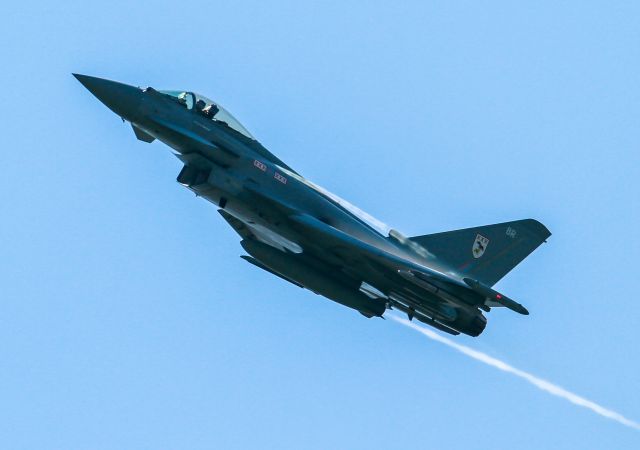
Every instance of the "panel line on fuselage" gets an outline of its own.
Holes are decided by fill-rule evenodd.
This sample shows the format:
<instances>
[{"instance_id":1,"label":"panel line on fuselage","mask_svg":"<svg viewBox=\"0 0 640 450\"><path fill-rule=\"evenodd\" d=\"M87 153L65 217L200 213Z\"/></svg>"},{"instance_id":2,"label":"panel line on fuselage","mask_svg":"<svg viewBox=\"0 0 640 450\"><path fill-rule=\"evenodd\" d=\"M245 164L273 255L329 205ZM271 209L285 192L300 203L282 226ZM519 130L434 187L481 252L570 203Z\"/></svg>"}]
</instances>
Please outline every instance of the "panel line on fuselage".
<instances>
[{"instance_id":1,"label":"panel line on fuselage","mask_svg":"<svg viewBox=\"0 0 640 450\"><path fill-rule=\"evenodd\" d=\"M386 238L392 228L388 225L344 199L305 178L282 167L276 166L279 169L315 191L334 204L340 207L364 225Z\"/></svg>"}]
</instances>

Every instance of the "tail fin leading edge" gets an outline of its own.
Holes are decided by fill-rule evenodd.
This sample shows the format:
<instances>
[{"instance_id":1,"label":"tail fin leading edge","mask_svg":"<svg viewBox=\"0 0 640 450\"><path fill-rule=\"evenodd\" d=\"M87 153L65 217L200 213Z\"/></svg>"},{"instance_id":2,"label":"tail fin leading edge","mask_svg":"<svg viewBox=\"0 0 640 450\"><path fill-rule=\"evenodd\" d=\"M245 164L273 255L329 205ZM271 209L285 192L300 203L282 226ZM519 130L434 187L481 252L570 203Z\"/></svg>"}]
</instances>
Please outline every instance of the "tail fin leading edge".
<instances>
[{"instance_id":1,"label":"tail fin leading edge","mask_svg":"<svg viewBox=\"0 0 640 450\"><path fill-rule=\"evenodd\" d=\"M463 274L484 283L488 286L492 286L544 242L551 234L544 225L533 219L515 221L420 236L409 238L425 248L439 259L455 268Z\"/></svg>"}]
</instances>

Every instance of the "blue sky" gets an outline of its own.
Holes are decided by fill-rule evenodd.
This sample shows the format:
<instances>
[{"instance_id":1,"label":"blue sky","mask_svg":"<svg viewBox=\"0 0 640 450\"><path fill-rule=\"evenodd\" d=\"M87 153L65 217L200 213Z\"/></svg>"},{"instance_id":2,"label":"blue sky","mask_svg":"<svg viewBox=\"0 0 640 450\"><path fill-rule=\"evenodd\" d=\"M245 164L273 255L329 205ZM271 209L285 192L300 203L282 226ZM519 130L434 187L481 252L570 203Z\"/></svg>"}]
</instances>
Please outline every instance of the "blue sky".
<instances>
[{"instance_id":1,"label":"blue sky","mask_svg":"<svg viewBox=\"0 0 640 450\"><path fill-rule=\"evenodd\" d=\"M494 370L391 321L372 320L269 276L242 261L238 238L208 204L174 182L181 165L162 144L144 144L69 74L79 72L161 89L192 89L221 102L270 150L307 177L410 235L531 217L544 222L554 234L546 244L496 286L532 311L526 318L501 310L491 312L487 329L479 339L459 337L455 340L551 381L636 420L640 420L640 341L637 261L640 250L640 127L640 5L636 2L403 2L300 2L98 3L71 2L17 2L5 5L0 37L3 148L0 167L2 309L0 315L0 443L8 449L340 448L565 449L639 448L640 433L539 391L512 375Z\"/></svg>"}]
</instances>

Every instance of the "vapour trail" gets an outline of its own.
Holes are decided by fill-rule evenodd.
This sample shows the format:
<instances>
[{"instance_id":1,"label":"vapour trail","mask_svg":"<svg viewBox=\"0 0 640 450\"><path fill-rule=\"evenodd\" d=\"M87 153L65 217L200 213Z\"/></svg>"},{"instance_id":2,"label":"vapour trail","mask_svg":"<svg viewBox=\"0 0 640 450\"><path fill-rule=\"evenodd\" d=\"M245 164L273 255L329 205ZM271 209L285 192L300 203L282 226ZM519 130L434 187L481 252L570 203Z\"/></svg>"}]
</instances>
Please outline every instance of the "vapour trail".
<instances>
[{"instance_id":1,"label":"vapour trail","mask_svg":"<svg viewBox=\"0 0 640 450\"><path fill-rule=\"evenodd\" d=\"M502 371L510 373L525 380L540 389L550 394L564 399L576 405L586 408L599 415L606 418L611 419L621 424L636 430L640 430L640 423L631 420L618 413L580 396L552 383L521 370L486 354L455 342L429 329L416 324L396 315L390 314L385 316L403 325L413 329L433 340L439 342L464 354L474 359L496 368Z\"/></svg>"}]
</instances>

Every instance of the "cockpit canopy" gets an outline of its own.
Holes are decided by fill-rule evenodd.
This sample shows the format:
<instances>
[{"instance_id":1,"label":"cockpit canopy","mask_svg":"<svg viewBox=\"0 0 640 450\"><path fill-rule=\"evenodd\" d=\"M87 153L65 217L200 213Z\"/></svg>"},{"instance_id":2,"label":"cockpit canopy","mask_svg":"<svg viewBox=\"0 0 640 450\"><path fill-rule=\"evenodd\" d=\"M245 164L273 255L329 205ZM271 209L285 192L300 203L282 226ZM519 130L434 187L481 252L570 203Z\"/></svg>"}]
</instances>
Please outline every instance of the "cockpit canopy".
<instances>
[{"instance_id":1,"label":"cockpit canopy","mask_svg":"<svg viewBox=\"0 0 640 450\"><path fill-rule=\"evenodd\" d=\"M189 110L194 110L198 113L212 120L222 123L249 138L255 140L249 131L226 110L219 104L201 95L192 92L182 91L160 90L161 93L176 98L178 103L184 106Z\"/></svg>"}]
</instances>

